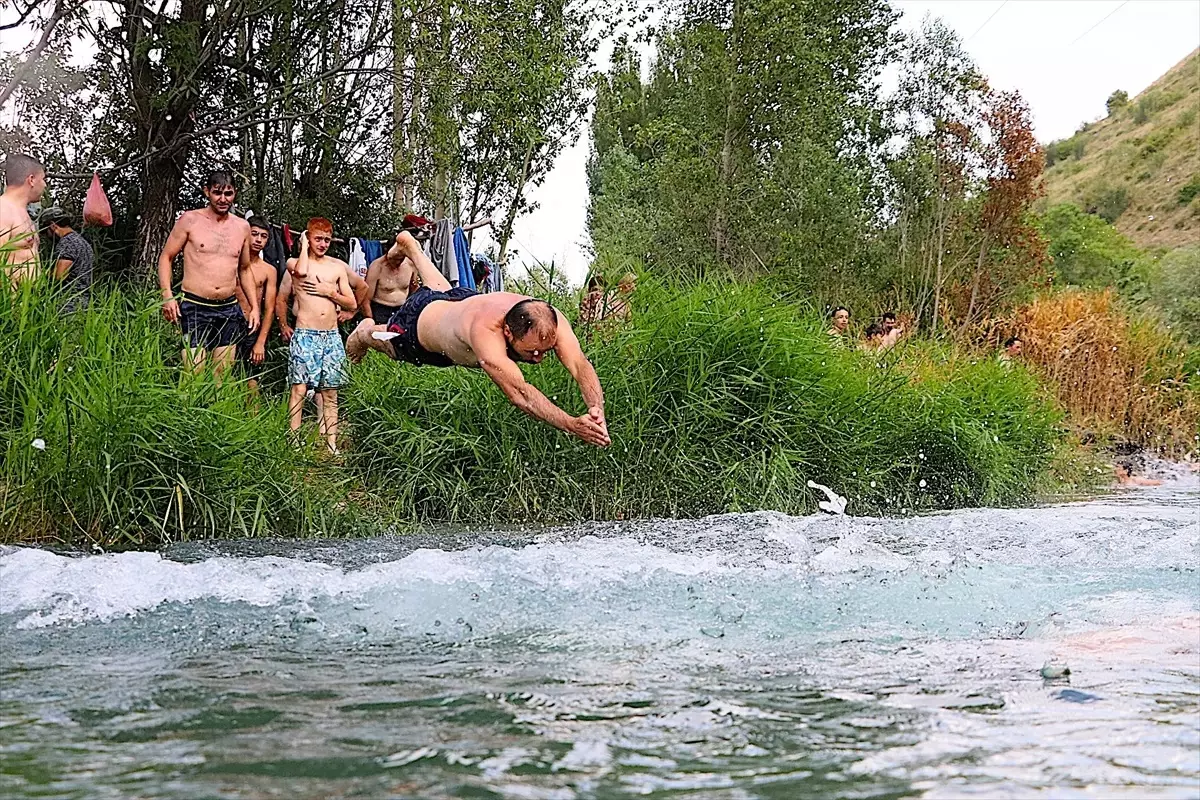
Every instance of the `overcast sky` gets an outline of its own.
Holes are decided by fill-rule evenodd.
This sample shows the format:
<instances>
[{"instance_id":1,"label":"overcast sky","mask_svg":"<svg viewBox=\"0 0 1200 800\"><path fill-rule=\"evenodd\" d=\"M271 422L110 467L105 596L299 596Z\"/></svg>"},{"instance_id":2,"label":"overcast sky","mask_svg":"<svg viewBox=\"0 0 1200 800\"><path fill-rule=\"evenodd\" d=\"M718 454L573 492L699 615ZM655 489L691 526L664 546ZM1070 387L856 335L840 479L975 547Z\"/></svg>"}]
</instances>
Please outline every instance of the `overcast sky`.
<instances>
[{"instance_id":1,"label":"overcast sky","mask_svg":"<svg viewBox=\"0 0 1200 800\"><path fill-rule=\"evenodd\" d=\"M1031 107L1037 135L1042 142L1069 136L1084 122L1104 116L1106 99L1115 89L1124 89L1133 97L1200 45L1200 0L922 0L893 0L893 5L904 14L900 24L908 30L916 28L927 13L940 17L964 39L966 48L995 89L1019 91ZM584 132L576 144L562 153L547 180L531 194L541 207L515 224L515 245L519 260L533 258L560 263L575 284L581 283L589 265L585 224L588 199L585 172L589 143Z\"/></svg>"}]
</instances>

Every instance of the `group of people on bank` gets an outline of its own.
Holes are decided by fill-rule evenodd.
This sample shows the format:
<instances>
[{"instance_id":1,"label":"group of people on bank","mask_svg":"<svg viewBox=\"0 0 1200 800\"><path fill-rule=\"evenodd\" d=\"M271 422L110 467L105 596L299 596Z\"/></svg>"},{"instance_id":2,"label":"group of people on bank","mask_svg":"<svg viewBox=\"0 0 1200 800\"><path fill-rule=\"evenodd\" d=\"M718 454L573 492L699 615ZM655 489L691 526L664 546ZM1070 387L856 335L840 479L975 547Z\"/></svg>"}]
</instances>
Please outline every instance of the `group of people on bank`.
<instances>
[{"instance_id":1,"label":"group of people on bank","mask_svg":"<svg viewBox=\"0 0 1200 800\"><path fill-rule=\"evenodd\" d=\"M863 337L858 344L859 349L869 353L882 353L892 349L898 342L905 332L905 328L899 324L896 313L892 311L885 311L878 320L870 323L864 331ZM850 328L850 311L844 306L837 306L831 314L832 326L826 333L837 342L848 347L852 347ZM1002 362L1010 363L1022 355L1024 343L1017 335L1006 339L998 356Z\"/></svg>"},{"instance_id":2,"label":"group of people on bank","mask_svg":"<svg viewBox=\"0 0 1200 800\"><path fill-rule=\"evenodd\" d=\"M306 396L314 394L326 445L335 453L338 445L337 390L347 382L350 368L373 349L395 360L435 367L463 366L482 369L518 409L593 446L610 445L601 384L565 315L543 300L506 292L483 293L452 285L430 260L410 231L399 232L389 250L369 266L365 280L328 251L333 241L333 226L326 218L311 218L300 239L298 256L288 259L282 275L261 256L269 237L269 225L259 218L243 219L232 213L237 193L231 174L219 170L209 173L201 188L208 205L178 217L157 263L163 317L183 330L185 364L194 367L208 364L219 374L241 360L255 382L265 360L267 339L275 322L287 345L290 429L300 428ZM40 199L46 188L44 167L33 158L14 154L5 159L6 190L0 204L0 246L7 254L9 280L15 284L41 275L37 234L26 206ZM579 386L587 411L578 417L567 413L525 380L519 363L538 363L554 353ZM338 325L361 313L363 318L344 342ZM173 281L175 260L181 256L183 270L178 290Z\"/></svg>"}]
</instances>

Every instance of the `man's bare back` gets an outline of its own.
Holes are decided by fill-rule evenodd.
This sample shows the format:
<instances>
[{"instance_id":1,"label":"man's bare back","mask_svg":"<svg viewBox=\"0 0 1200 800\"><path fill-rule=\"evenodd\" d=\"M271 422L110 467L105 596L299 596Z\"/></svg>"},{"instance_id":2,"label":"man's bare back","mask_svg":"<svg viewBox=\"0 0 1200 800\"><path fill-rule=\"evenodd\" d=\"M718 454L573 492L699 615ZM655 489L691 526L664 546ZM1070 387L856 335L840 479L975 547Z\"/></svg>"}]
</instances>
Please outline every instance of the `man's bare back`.
<instances>
[{"instance_id":1,"label":"man's bare back","mask_svg":"<svg viewBox=\"0 0 1200 800\"><path fill-rule=\"evenodd\" d=\"M402 355L409 361L440 366L480 367L514 405L523 412L597 447L611 444L604 415L604 395L598 378L565 316L546 302L511 293L476 294L469 290L452 289L409 234L401 232L387 257L397 263L405 256L412 261L422 277L423 288L409 297L394 324L403 331L365 319L347 340L347 352L353 361L360 361L371 348L395 358ZM540 363L548 352L555 352L579 387L589 412L579 417L571 416L525 380L517 362Z\"/></svg>"},{"instance_id":2,"label":"man's bare back","mask_svg":"<svg viewBox=\"0 0 1200 800\"><path fill-rule=\"evenodd\" d=\"M480 358L477 351L491 345L507 349L503 333L504 317L513 306L527 298L521 295L503 292L477 295L460 301L436 301L429 304L418 320L418 340L423 347L431 352L441 353L458 365L468 367L481 367Z\"/></svg>"},{"instance_id":3,"label":"man's bare back","mask_svg":"<svg viewBox=\"0 0 1200 800\"><path fill-rule=\"evenodd\" d=\"M6 251L4 257L9 271L10 279L15 283L36 277L39 273L38 254L38 238L37 233L23 201L8 194L0 195L0 247Z\"/></svg>"}]
</instances>

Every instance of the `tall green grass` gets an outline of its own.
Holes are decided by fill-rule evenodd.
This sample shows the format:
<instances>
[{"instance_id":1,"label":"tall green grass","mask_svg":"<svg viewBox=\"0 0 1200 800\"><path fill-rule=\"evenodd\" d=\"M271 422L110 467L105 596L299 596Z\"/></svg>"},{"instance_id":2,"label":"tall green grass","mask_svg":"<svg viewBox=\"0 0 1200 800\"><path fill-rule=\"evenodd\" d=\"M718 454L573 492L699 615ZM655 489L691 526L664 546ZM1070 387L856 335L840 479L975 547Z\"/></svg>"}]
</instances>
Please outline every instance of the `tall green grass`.
<instances>
[{"instance_id":1,"label":"tall green grass","mask_svg":"<svg viewBox=\"0 0 1200 800\"><path fill-rule=\"evenodd\" d=\"M333 510L347 480L286 445L284 409L274 401L256 411L244 384L233 379L218 385L210 373L185 374L180 368L181 336L160 317L159 305L151 295L97 291L87 311L61 315L62 298L49 283L24 284L18 293L0 289L0 541L51 539L71 543L90 542L110 546L147 546L188 537L309 533L346 527L346 516Z\"/></svg>"},{"instance_id":2,"label":"tall green grass","mask_svg":"<svg viewBox=\"0 0 1200 800\"><path fill-rule=\"evenodd\" d=\"M386 487L392 511L427 521L554 520L698 515L720 511L768 508L797 513L813 511L817 497L805 484L810 478L850 496L852 512L899 512L973 505L1029 502L1055 445L1058 417L1028 373L990 361L956 360L923 344L880 359L837 348L824 333L824 320L803 314L752 285L707 283L681 291L648 284L638 290L634 323L585 345L605 387L612 448L598 451L522 417L480 373L410 369L378 360L361 368L344 404L362 439L347 465L368 486ZM582 401L565 371L545 365L526 369L528 379L572 413L583 413Z\"/></svg>"},{"instance_id":3,"label":"tall green grass","mask_svg":"<svg viewBox=\"0 0 1200 800\"><path fill-rule=\"evenodd\" d=\"M772 509L799 514L814 510L817 497L805 481L825 483L850 498L850 513L900 513L961 506L1030 502L1058 439L1058 417L1028 373L917 343L880 358L837 348L824 333L825 321L776 300L761 287L713 282L676 290L645 282L637 293L632 324L584 339L604 386L613 446L594 449L524 416L479 371L420 369L371 355L340 395L348 451L340 464L317 458L318 448L287 444L284 397L269 392L257 406L241 382L182 372L178 331L162 321L154 296L100 290L88 310L63 317L45 285L0 294L0 541L52 540L143 547L188 537L345 534L426 523L490 524L695 515L731 510ZM565 370L551 360L526 370L530 381L572 413L584 413L582 401Z\"/></svg>"}]
</instances>

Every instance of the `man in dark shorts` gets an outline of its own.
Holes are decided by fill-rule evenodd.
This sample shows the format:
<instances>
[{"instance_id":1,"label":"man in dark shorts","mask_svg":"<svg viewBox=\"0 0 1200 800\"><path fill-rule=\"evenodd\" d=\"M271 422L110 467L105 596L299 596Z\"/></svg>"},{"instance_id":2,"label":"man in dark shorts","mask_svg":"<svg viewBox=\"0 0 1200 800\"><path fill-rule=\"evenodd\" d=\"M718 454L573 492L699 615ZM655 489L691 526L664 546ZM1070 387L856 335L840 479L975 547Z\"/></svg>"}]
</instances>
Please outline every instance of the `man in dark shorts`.
<instances>
[{"instance_id":1,"label":"man in dark shorts","mask_svg":"<svg viewBox=\"0 0 1200 800\"><path fill-rule=\"evenodd\" d=\"M258 331L261 311L253 307L245 317L239 303L239 296L253 296L255 288L250 253L250 226L246 221L229 213L237 194L230 173L214 170L201 188L209 203L205 208L186 212L177 219L158 262L159 282L164 302L163 315L169 322L180 324L185 337L184 362L194 369L202 366L211 355L214 371L220 374L233 363L237 343L250 331ZM172 262L181 251L183 255L182 301L176 301L172 287Z\"/></svg>"},{"instance_id":2,"label":"man in dark shorts","mask_svg":"<svg viewBox=\"0 0 1200 800\"><path fill-rule=\"evenodd\" d=\"M566 317L545 301L505 292L479 294L469 289L451 288L445 277L435 268L408 232L399 234L387 257L397 263L410 258L425 285L411 294L385 326L367 318L361 322L347 342L347 352L352 361L360 361L371 348L394 359L438 367L460 366L481 368L517 408L534 417L597 447L610 444L605 417L603 390ZM540 363L548 352L554 352L579 386L589 412L576 418L566 413L525 380L517 362Z\"/></svg>"}]
</instances>

